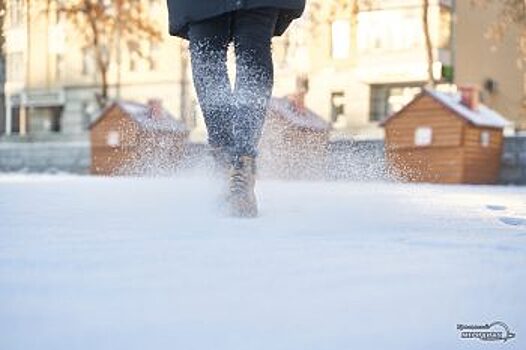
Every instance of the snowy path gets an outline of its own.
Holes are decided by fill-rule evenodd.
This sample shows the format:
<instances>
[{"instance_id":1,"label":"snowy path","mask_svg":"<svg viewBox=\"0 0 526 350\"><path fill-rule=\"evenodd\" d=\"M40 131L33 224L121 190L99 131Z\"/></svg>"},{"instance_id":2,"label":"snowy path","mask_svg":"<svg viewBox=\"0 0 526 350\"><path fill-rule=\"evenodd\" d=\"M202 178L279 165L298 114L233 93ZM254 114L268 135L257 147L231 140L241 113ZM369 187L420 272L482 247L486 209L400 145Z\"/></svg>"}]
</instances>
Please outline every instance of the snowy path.
<instances>
[{"instance_id":1,"label":"snowy path","mask_svg":"<svg viewBox=\"0 0 526 350\"><path fill-rule=\"evenodd\" d=\"M175 179L99 179L83 177L44 177L0 176L0 350L29 349L112 349L211 349L215 350L400 349L526 349L526 188L338 183L297 183L263 182L259 189L263 216L255 220L238 220L222 217L215 208L213 183L199 178ZM456 323L478 324L500 320L506 322L517 337L502 345L459 339Z\"/></svg>"}]
</instances>

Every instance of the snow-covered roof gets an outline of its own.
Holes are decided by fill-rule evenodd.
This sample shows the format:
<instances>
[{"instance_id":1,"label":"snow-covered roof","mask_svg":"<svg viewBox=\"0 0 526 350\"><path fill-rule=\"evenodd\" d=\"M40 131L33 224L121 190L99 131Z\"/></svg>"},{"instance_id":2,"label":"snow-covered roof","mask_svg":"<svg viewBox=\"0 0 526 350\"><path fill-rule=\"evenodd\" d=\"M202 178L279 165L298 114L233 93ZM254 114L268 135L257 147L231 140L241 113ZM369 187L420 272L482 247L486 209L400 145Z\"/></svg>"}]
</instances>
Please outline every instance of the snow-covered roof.
<instances>
[{"instance_id":1,"label":"snow-covered roof","mask_svg":"<svg viewBox=\"0 0 526 350\"><path fill-rule=\"evenodd\" d=\"M272 98L269 107L270 112L283 118L295 126L301 128L316 131L326 131L330 129L330 125L322 118L307 108L300 109L296 108L293 102L289 98L285 97L283 98Z\"/></svg>"},{"instance_id":2,"label":"snow-covered roof","mask_svg":"<svg viewBox=\"0 0 526 350\"><path fill-rule=\"evenodd\" d=\"M483 104L479 104L477 110L473 110L461 103L461 96L457 93L447 93L441 92L424 87L424 91L433 98L442 104L451 109L459 115L477 126L483 126L501 128L508 126L511 123L501 115Z\"/></svg>"},{"instance_id":3,"label":"snow-covered roof","mask_svg":"<svg viewBox=\"0 0 526 350\"><path fill-rule=\"evenodd\" d=\"M447 93L438 91L425 87L422 92L413 101L413 102L425 95L432 97L436 101L452 111L458 116L477 126L500 128L504 128L512 124L510 122L497 112L480 103L477 109L473 110L464 105L461 101L461 95L458 93ZM401 110L391 115L379 124L383 126L406 109L412 102Z\"/></svg>"},{"instance_id":4,"label":"snow-covered roof","mask_svg":"<svg viewBox=\"0 0 526 350\"><path fill-rule=\"evenodd\" d=\"M101 117L97 120L96 120L92 126L98 122L111 108L117 106L121 109L144 129L158 131L166 131L179 132L183 133L187 131L186 126L182 123L174 118L166 109L162 108L158 116L152 117L152 107L148 105L130 101L122 100L117 100L101 113Z\"/></svg>"},{"instance_id":5,"label":"snow-covered roof","mask_svg":"<svg viewBox=\"0 0 526 350\"><path fill-rule=\"evenodd\" d=\"M184 124L175 119L166 109L162 108L158 116L152 117L152 110L151 106L129 101L122 101L122 100L116 103L132 118L139 124L146 129L153 130L164 131L185 132L186 128Z\"/></svg>"}]
</instances>

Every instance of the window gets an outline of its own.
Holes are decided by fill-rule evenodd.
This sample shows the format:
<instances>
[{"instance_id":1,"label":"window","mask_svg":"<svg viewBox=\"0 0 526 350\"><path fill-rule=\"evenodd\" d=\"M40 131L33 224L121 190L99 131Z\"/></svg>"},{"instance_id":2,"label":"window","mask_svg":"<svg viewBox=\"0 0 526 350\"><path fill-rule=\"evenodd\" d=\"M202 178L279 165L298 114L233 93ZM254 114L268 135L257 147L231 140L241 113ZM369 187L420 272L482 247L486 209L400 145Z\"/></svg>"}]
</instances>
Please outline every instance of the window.
<instances>
[{"instance_id":1,"label":"window","mask_svg":"<svg viewBox=\"0 0 526 350\"><path fill-rule=\"evenodd\" d=\"M481 132L480 137L481 146L484 147L489 147L491 139L491 135L489 131L486 130Z\"/></svg>"},{"instance_id":2,"label":"window","mask_svg":"<svg viewBox=\"0 0 526 350\"><path fill-rule=\"evenodd\" d=\"M152 72L158 68L158 61L159 45L155 43L150 42L149 45L149 54L148 58L149 68Z\"/></svg>"},{"instance_id":3,"label":"window","mask_svg":"<svg viewBox=\"0 0 526 350\"><path fill-rule=\"evenodd\" d=\"M384 119L400 110L416 96L421 90L421 84L416 84L400 85L375 85L371 86L370 117L370 121L379 121Z\"/></svg>"},{"instance_id":4,"label":"window","mask_svg":"<svg viewBox=\"0 0 526 350\"><path fill-rule=\"evenodd\" d=\"M50 131L53 132L60 132L61 130L60 119L60 115L54 115L51 120Z\"/></svg>"},{"instance_id":5,"label":"window","mask_svg":"<svg viewBox=\"0 0 526 350\"><path fill-rule=\"evenodd\" d=\"M90 75L94 73L95 71L95 63L93 55L93 51L89 48L83 48L82 51L82 74L85 75Z\"/></svg>"},{"instance_id":6,"label":"window","mask_svg":"<svg viewBox=\"0 0 526 350\"><path fill-rule=\"evenodd\" d=\"M134 49L129 51L129 57L128 68L130 72L134 72L138 70L139 66L140 59L140 55L138 51L139 50Z\"/></svg>"},{"instance_id":7,"label":"window","mask_svg":"<svg viewBox=\"0 0 526 350\"><path fill-rule=\"evenodd\" d=\"M11 121L11 132L14 134L19 134L21 129L20 116L21 112L20 110L20 106L15 106L17 107L12 107L11 114L12 112Z\"/></svg>"},{"instance_id":8,"label":"window","mask_svg":"<svg viewBox=\"0 0 526 350\"><path fill-rule=\"evenodd\" d=\"M421 7L411 5L395 9L386 9L360 12L358 16L357 41L357 47L360 52L364 52L380 50L385 51L397 51L415 48L422 47L424 43L421 28Z\"/></svg>"},{"instance_id":9,"label":"window","mask_svg":"<svg viewBox=\"0 0 526 350\"><path fill-rule=\"evenodd\" d=\"M56 60L55 73L55 77L57 80L61 80L64 77L65 65L64 55L62 54L56 54Z\"/></svg>"},{"instance_id":10,"label":"window","mask_svg":"<svg viewBox=\"0 0 526 350\"><path fill-rule=\"evenodd\" d=\"M338 122L341 116L345 115L345 96L344 92L339 91L341 92L333 92L331 95L331 122L334 123Z\"/></svg>"},{"instance_id":11,"label":"window","mask_svg":"<svg viewBox=\"0 0 526 350\"><path fill-rule=\"evenodd\" d=\"M62 107L50 107L50 113L48 119L46 131L47 130L51 132L60 132L61 130L61 125Z\"/></svg>"},{"instance_id":12,"label":"window","mask_svg":"<svg viewBox=\"0 0 526 350\"><path fill-rule=\"evenodd\" d=\"M448 49L451 47L452 31L452 18L451 9L441 5L440 10L440 23L438 43L438 48L444 49Z\"/></svg>"},{"instance_id":13,"label":"window","mask_svg":"<svg viewBox=\"0 0 526 350\"><path fill-rule=\"evenodd\" d=\"M91 124L92 119L92 115L96 112L95 102L91 101L90 102L86 101L82 102L82 124L83 130L88 130Z\"/></svg>"},{"instance_id":14,"label":"window","mask_svg":"<svg viewBox=\"0 0 526 350\"><path fill-rule=\"evenodd\" d=\"M60 54L64 53L66 50L66 28L64 24L60 23L61 24L50 25L48 28L49 43L48 50L49 53Z\"/></svg>"},{"instance_id":15,"label":"window","mask_svg":"<svg viewBox=\"0 0 526 350\"><path fill-rule=\"evenodd\" d=\"M5 134L6 132L6 119L5 114L0 114L0 136ZM4 105L0 103L0 108L4 108Z\"/></svg>"},{"instance_id":16,"label":"window","mask_svg":"<svg viewBox=\"0 0 526 350\"><path fill-rule=\"evenodd\" d=\"M108 146L113 147L118 147L120 144L120 135L118 131L113 130L108 132L106 141Z\"/></svg>"},{"instance_id":17,"label":"window","mask_svg":"<svg viewBox=\"0 0 526 350\"><path fill-rule=\"evenodd\" d=\"M7 81L23 81L24 77L25 70L24 63L24 56L22 52L14 52L8 54L7 65Z\"/></svg>"},{"instance_id":18,"label":"window","mask_svg":"<svg viewBox=\"0 0 526 350\"><path fill-rule=\"evenodd\" d=\"M58 25L65 25L65 24L67 21L67 17L65 12L63 11L62 11L67 1L65 0L58 0L57 3L57 7L58 7L55 14L55 24Z\"/></svg>"},{"instance_id":19,"label":"window","mask_svg":"<svg viewBox=\"0 0 526 350\"><path fill-rule=\"evenodd\" d=\"M432 141L432 128L430 127L419 127L415 129L414 142L415 146L427 146L431 145Z\"/></svg>"},{"instance_id":20,"label":"window","mask_svg":"<svg viewBox=\"0 0 526 350\"><path fill-rule=\"evenodd\" d=\"M21 25L23 22L23 15L22 0L11 0L9 8L10 16L9 18L11 27L15 27Z\"/></svg>"},{"instance_id":21,"label":"window","mask_svg":"<svg viewBox=\"0 0 526 350\"><path fill-rule=\"evenodd\" d=\"M332 57L335 59L347 59L350 55L350 43L351 37L350 28L350 24L349 20L337 20L332 23L331 34L332 37L331 42Z\"/></svg>"},{"instance_id":22,"label":"window","mask_svg":"<svg viewBox=\"0 0 526 350\"><path fill-rule=\"evenodd\" d=\"M388 108L387 104L389 92L387 86L372 86L371 89L370 115L370 121L379 121L385 119L388 115Z\"/></svg>"}]
</instances>

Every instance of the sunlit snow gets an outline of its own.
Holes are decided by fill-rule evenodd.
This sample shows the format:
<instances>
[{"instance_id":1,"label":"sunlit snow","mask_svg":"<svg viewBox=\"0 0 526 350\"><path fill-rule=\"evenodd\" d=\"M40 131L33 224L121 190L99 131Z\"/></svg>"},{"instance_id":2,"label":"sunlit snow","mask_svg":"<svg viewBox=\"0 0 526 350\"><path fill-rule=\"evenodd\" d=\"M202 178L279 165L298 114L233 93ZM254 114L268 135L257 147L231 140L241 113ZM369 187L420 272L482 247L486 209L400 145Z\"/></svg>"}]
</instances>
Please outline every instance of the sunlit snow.
<instances>
[{"instance_id":1,"label":"sunlit snow","mask_svg":"<svg viewBox=\"0 0 526 350\"><path fill-rule=\"evenodd\" d=\"M379 183L284 182L262 181L257 188L262 215L254 220L225 218L217 206L218 186L214 181L200 176L152 179L118 179L64 176L5 176L0 177L0 349L92 349L211 349L215 350L296 349L371 349L388 350L526 348L526 188L509 187L418 185ZM475 339L461 339L455 325L485 323L504 321L517 336L505 344L488 344Z\"/></svg>"}]
</instances>

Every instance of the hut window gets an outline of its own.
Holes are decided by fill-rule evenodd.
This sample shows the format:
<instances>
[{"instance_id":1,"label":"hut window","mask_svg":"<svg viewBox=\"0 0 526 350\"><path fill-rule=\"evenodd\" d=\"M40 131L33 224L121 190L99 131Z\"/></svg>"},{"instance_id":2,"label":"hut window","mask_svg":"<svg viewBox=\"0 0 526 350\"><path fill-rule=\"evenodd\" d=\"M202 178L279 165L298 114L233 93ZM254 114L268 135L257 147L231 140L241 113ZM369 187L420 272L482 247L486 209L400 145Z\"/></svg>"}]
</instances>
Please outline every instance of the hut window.
<instances>
[{"instance_id":1,"label":"hut window","mask_svg":"<svg viewBox=\"0 0 526 350\"><path fill-rule=\"evenodd\" d=\"M426 146L431 145L432 141L432 128L430 127L418 127L415 131L415 138L414 140L415 146Z\"/></svg>"},{"instance_id":2,"label":"hut window","mask_svg":"<svg viewBox=\"0 0 526 350\"><path fill-rule=\"evenodd\" d=\"M109 131L107 135L107 137L106 142L107 140L107 145L111 147L118 147L120 144L120 134L116 131Z\"/></svg>"},{"instance_id":3,"label":"hut window","mask_svg":"<svg viewBox=\"0 0 526 350\"><path fill-rule=\"evenodd\" d=\"M485 147L489 147L490 143L491 136L489 131L482 131L480 135L480 141L482 146Z\"/></svg>"}]
</instances>

